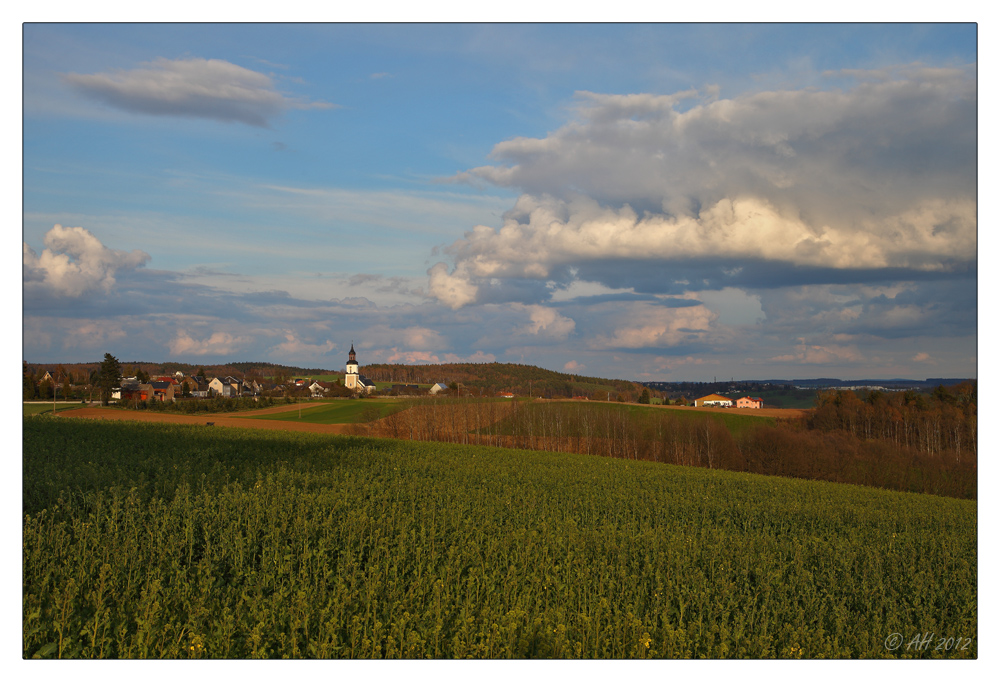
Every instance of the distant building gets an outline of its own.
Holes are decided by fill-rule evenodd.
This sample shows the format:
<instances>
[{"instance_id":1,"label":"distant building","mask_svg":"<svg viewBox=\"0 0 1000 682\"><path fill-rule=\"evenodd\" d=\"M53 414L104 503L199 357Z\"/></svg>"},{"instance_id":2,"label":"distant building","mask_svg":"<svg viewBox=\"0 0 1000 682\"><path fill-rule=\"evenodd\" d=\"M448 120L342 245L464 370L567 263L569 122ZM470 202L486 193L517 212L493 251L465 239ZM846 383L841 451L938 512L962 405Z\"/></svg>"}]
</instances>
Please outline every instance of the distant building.
<instances>
[{"instance_id":1,"label":"distant building","mask_svg":"<svg viewBox=\"0 0 1000 682\"><path fill-rule=\"evenodd\" d=\"M375 390L375 383L362 375L359 374L359 367L356 358L356 353L352 344L349 353L349 359L346 364L345 369L345 387L356 392L368 394Z\"/></svg>"},{"instance_id":2,"label":"distant building","mask_svg":"<svg viewBox=\"0 0 1000 682\"><path fill-rule=\"evenodd\" d=\"M716 394L709 394L695 400L695 407L705 406L728 407L732 407L732 400Z\"/></svg>"},{"instance_id":3,"label":"distant building","mask_svg":"<svg viewBox=\"0 0 1000 682\"><path fill-rule=\"evenodd\" d=\"M737 399L736 404L736 408L763 409L763 399L751 397L742 397Z\"/></svg>"},{"instance_id":4,"label":"distant building","mask_svg":"<svg viewBox=\"0 0 1000 682\"><path fill-rule=\"evenodd\" d=\"M437 395L437 394L448 390L448 385L441 383L435 383L429 390L430 395Z\"/></svg>"}]
</instances>

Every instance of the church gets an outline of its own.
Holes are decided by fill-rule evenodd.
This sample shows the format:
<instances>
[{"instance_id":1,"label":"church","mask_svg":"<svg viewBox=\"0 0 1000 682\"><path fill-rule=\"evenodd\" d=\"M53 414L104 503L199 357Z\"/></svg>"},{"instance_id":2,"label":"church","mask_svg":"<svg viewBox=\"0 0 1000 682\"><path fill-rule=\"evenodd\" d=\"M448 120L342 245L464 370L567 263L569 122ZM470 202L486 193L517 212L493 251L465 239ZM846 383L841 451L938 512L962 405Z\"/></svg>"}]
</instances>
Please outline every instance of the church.
<instances>
[{"instance_id":1,"label":"church","mask_svg":"<svg viewBox=\"0 0 1000 682\"><path fill-rule=\"evenodd\" d=\"M356 353L352 343L349 353L349 358L346 364L345 373L345 387L356 392L368 394L375 391L375 383L364 376L359 374L358 362L356 360Z\"/></svg>"}]
</instances>

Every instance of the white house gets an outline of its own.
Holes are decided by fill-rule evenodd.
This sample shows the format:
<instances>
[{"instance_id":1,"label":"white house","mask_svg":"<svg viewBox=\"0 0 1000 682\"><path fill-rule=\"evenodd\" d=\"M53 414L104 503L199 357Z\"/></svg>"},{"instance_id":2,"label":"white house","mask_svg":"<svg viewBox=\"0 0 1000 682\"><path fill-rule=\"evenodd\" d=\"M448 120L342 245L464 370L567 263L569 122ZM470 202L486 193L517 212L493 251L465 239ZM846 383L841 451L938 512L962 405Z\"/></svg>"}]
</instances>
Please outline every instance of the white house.
<instances>
[{"instance_id":1,"label":"white house","mask_svg":"<svg viewBox=\"0 0 1000 682\"><path fill-rule=\"evenodd\" d=\"M443 391L447 391L449 387L443 383L435 383L429 390L430 395L436 395Z\"/></svg>"}]
</instances>

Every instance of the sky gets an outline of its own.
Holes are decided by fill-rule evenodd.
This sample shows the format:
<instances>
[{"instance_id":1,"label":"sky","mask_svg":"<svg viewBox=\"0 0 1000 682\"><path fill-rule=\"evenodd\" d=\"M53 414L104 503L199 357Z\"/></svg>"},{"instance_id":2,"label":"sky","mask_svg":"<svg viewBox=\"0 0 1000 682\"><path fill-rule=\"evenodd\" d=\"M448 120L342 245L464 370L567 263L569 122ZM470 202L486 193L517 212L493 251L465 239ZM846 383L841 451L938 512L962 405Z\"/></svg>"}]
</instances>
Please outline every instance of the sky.
<instances>
[{"instance_id":1,"label":"sky","mask_svg":"<svg viewBox=\"0 0 1000 682\"><path fill-rule=\"evenodd\" d=\"M519 362L580 375L648 381L734 379L977 377L977 28L976 24L27 24L22 28L22 355L29 362L91 362L110 352L121 360L205 364L249 360L342 370L352 342L362 363Z\"/></svg>"}]
</instances>

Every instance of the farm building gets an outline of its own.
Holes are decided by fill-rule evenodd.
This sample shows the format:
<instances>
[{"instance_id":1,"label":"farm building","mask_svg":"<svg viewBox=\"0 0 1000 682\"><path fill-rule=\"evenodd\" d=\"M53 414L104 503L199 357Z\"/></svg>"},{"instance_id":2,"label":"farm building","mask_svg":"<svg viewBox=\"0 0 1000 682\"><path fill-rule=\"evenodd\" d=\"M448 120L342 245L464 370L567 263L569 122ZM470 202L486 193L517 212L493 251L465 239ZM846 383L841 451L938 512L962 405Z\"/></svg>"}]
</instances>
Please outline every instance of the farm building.
<instances>
[{"instance_id":1,"label":"farm building","mask_svg":"<svg viewBox=\"0 0 1000 682\"><path fill-rule=\"evenodd\" d=\"M430 395L436 395L441 392L448 390L448 386L443 383L435 383L429 390Z\"/></svg>"},{"instance_id":2,"label":"farm building","mask_svg":"<svg viewBox=\"0 0 1000 682\"><path fill-rule=\"evenodd\" d=\"M742 408L759 409L763 408L763 398L756 398L747 396L738 398L736 402L736 408Z\"/></svg>"},{"instance_id":3,"label":"farm building","mask_svg":"<svg viewBox=\"0 0 1000 682\"><path fill-rule=\"evenodd\" d=\"M695 407L705 406L728 407L732 407L732 401L729 399L717 394L709 394L695 400Z\"/></svg>"}]
</instances>

